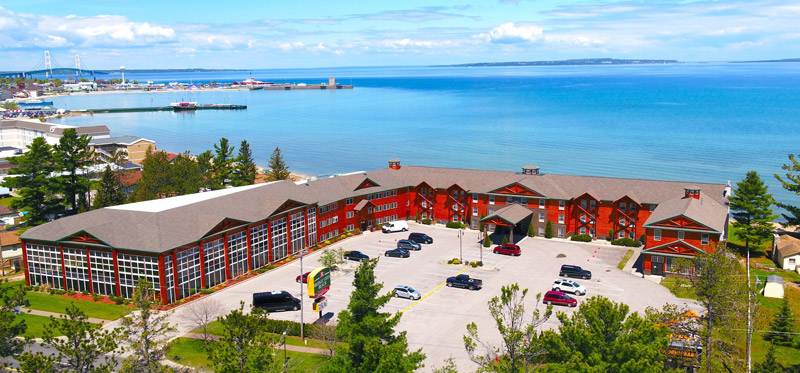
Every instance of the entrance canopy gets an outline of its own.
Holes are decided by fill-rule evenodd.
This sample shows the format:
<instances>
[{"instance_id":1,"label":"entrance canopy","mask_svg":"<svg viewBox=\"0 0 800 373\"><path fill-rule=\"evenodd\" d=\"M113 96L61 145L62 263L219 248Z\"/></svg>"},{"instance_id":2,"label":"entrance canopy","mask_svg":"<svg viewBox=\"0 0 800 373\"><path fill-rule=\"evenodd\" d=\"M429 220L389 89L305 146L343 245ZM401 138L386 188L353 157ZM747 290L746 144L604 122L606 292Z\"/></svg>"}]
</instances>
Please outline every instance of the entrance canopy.
<instances>
[{"instance_id":1,"label":"entrance canopy","mask_svg":"<svg viewBox=\"0 0 800 373\"><path fill-rule=\"evenodd\" d=\"M533 214L533 212L524 206L517 204L512 204L497 211L493 214L486 217L480 220L481 223L505 226L515 226Z\"/></svg>"}]
</instances>

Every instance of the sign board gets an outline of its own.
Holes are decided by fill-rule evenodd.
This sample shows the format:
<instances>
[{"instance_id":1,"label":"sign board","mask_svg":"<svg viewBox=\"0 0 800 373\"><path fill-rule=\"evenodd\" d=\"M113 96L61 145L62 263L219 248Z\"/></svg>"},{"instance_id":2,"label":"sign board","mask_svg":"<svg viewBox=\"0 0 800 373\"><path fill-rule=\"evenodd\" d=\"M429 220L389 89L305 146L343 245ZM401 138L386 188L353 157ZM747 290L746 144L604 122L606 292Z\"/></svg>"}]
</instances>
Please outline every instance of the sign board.
<instances>
[{"instance_id":1,"label":"sign board","mask_svg":"<svg viewBox=\"0 0 800 373\"><path fill-rule=\"evenodd\" d=\"M313 311L317 312L321 312L327 305L327 301L326 297L320 297L315 300L315 301L313 305Z\"/></svg>"},{"instance_id":2,"label":"sign board","mask_svg":"<svg viewBox=\"0 0 800 373\"><path fill-rule=\"evenodd\" d=\"M310 298L317 298L325 294L329 290L330 284L330 268L326 267L319 267L310 272L308 276L308 294Z\"/></svg>"}]
</instances>

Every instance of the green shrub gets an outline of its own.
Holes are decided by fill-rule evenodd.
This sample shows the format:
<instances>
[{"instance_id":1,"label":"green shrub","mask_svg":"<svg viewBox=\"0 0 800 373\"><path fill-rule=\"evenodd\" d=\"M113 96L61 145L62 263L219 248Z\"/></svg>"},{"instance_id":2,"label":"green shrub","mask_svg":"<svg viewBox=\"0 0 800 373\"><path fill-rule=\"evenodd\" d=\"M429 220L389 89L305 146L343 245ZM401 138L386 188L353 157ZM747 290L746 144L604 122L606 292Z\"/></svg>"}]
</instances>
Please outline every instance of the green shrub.
<instances>
[{"instance_id":1,"label":"green shrub","mask_svg":"<svg viewBox=\"0 0 800 373\"><path fill-rule=\"evenodd\" d=\"M642 244L640 245L645 245L646 241L646 233L645 235L644 233L640 236L639 241Z\"/></svg>"},{"instance_id":2,"label":"green shrub","mask_svg":"<svg viewBox=\"0 0 800 373\"><path fill-rule=\"evenodd\" d=\"M124 303L125 301L126 300L122 297L115 296L111 296L110 299L116 303L114 304L120 305Z\"/></svg>"},{"instance_id":3,"label":"green shrub","mask_svg":"<svg viewBox=\"0 0 800 373\"><path fill-rule=\"evenodd\" d=\"M608 236L608 240L611 241L613 240L614 234L615 233L613 228L610 228L609 231Z\"/></svg>"},{"instance_id":4,"label":"green shrub","mask_svg":"<svg viewBox=\"0 0 800 373\"><path fill-rule=\"evenodd\" d=\"M578 234L580 235L575 235L570 238L570 240L574 241L587 242L591 242L592 240L592 236L588 234Z\"/></svg>"},{"instance_id":5,"label":"green shrub","mask_svg":"<svg viewBox=\"0 0 800 373\"><path fill-rule=\"evenodd\" d=\"M287 333L287 335L294 336L300 336L300 323L292 321L272 319L265 319L265 326L267 331L277 334L282 334L285 330ZM304 326L306 332L308 333L312 325L305 323Z\"/></svg>"},{"instance_id":6,"label":"green shrub","mask_svg":"<svg viewBox=\"0 0 800 373\"><path fill-rule=\"evenodd\" d=\"M453 264L453 259L451 259L447 261L447 264Z\"/></svg>"},{"instance_id":7,"label":"green shrub","mask_svg":"<svg viewBox=\"0 0 800 373\"><path fill-rule=\"evenodd\" d=\"M100 294L95 293L91 295L93 296L92 297L93 301L98 302L101 300L102 300L103 296Z\"/></svg>"},{"instance_id":8,"label":"green shrub","mask_svg":"<svg viewBox=\"0 0 800 373\"><path fill-rule=\"evenodd\" d=\"M67 291L59 289L55 289L57 290L54 290L54 294L57 295L62 295L67 294ZM71 295L75 294L74 293L74 291L69 290L73 293Z\"/></svg>"},{"instance_id":9,"label":"green shrub","mask_svg":"<svg viewBox=\"0 0 800 373\"><path fill-rule=\"evenodd\" d=\"M469 265L473 268L476 268L478 266L476 262L475 261L471 261L470 263L469 261Z\"/></svg>"},{"instance_id":10,"label":"green shrub","mask_svg":"<svg viewBox=\"0 0 800 373\"><path fill-rule=\"evenodd\" d=\"M72 296L76 294L77 293L73 290L70 290L66 291L66 294L70 296Z\"/></svg>"},{"instance_id":11,"label":"green shrub","mask_svg":"<svg viewBox=\"0 0 800 373\"><path fill-rule=\"evenodd\" d=\"M381 230L382 228L382 224L377 224L372 228L376 230Z\"/></svg>"},{"instance_id":12,"label":"green shrub","mask_svg":"<svg viewBox=\"0 0 800 373\"><path fill-rule=\"evenodd\" d=\"M202 294L212 294L214 291L211 289L203 289L199 292Z\"/></svg>"},{"instance_id":13,"label":"green shrub","mask_svg":"<svg viewBox=\"0 0 800 373\"><path fill-rule=\"evenodd\" d=\"M485 235L483 243L483 247L491 247L491 243L492 244L490 237L489 239L489 235Z\"/></svg>"},{"instance_id":14,"label":"green shrub","mask_svg":"<svg viewBox=\"0 0 800 373\"><path fill-rule=\"evenodd\" d=\"M423 219L422 218L421 223L427 225L431 225L431 219L427 218L425 219Z\"/></svg>"},{"instance_id":15,"label":"green shrub","mask_svg":"<svg viewBox=\"0 0 800 373\"><path fill-rule=\"evenodd\" d=\"M88 295L89 293L89 292L85 290L81 292L83 296L84 295Z\"/></svg>"},{"instance_id":16,"label":"green shrub","mask_svg":"<svg viewBox=\"0 0 800 373\"><path fill-rule=\"evenodd\" d=\"M455 258L453 259L452 260L452 264L456 264L457 265L461 264L461 261L459 259Z\"/></svg>"},{"instance_id":17,"label":"green shrub","mask_svg":"<svg viewBox=\"0 0 800 373\"><path fill-rule=\"evenodd\" d=\"M462 229L466 228L465 224L458 222L448 222L446 225L447 228Z\"/></svg>"},{"instance_id":18,"label":"green shrub","mask_svg":"<svg viewBox=\"0 0 800 373\"><path fill-rule=\"evenodd\" d=\"M548 239L551 239L553 236L553 230L552 223L549 219L546 224L544 237Z\"/></svg>"},{"instance_id":19,"label":"green shrub","mask_svg":"<svg viewBox=\"0 0 800 373\"><path fill-rule=\"evenodd\" d=\"M641 244L638 240L626 237L611 241L612 246L613 245L621 246L634 247L639 247Z\"/></svg>"},{"instance_id":20,"label":"green shrub","mask_svg":"<svg viewBox=\"0 0 800 373\"><path fill-rule=\"evenodd\" d=\"M502 245L505 245L509 243L509 240L507 236L504 236L502 241Z\"/></svg>"},{"instance_id":21,"label":"green shrub","mask_svg":"<svg viewBox=\"0 0 800 373\"><path fill-rule=\"evenodd\" d=\"M481 261L476 262L477 264L477 266L481 267L483 266L483 262Z\"/></svg>"},{"instance_id":22,"label":"green shrub","mask_svg":"<svg viewBox=\"0 0 800 373\"><path fill-rule=\"evenodd\" d=\"M530 237L535 237L536 235L534 227L532 223L531 223L528 228L527 236Z\"/></svg>"}]
</instances>

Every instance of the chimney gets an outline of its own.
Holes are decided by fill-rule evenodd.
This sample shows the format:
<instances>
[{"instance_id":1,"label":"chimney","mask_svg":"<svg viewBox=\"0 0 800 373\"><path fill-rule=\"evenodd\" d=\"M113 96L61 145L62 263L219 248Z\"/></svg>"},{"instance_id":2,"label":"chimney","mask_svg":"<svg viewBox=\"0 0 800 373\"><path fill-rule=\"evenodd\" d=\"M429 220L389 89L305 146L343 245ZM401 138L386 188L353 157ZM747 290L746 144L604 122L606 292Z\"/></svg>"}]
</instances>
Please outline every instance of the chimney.
<instances>
[{"instance_id":1,"label":"chimney","mask_svg":"<svg viewBox=\"0 0 800 373\"><path fill-rule=\"evenodd\" d=\"M400 164L400 160L396 159L391 159L387 162L389 162L389 168L396 170L398 170L401 168Z\"/></svg>"},{"instance_id":2,"label":"chimney","mask_svg":"<svg viewBox=\"0 0 800 373\"><path fill-rule=\"evenodd\" d=\"M531 164L527 165L522 168L522 173L528 175L539 175L539 167Z\"/></svg>"},{"instance_id":3,"label":"chimney","mask_svg":"<svg viewBox=\"0 0 800 373\"><path fill-rule=\"evenodd\" d=\"M685 192L684 198L689 198L700 199L700 193L701 189L698 187L691 186L693 187L686 187L684 188Z\"/></svg>"}]
</instances>

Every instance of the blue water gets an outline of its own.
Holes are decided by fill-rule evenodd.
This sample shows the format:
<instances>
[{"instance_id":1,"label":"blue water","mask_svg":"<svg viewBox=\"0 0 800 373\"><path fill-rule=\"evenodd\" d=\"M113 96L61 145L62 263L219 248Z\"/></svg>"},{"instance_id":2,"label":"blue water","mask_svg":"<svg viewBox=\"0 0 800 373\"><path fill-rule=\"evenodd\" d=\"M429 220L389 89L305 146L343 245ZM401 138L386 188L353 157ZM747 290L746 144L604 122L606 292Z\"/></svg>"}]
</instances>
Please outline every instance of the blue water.
<instances>
[{"instance_id":1,"label":"blue water","mask_svg":"<svg viewBox=\"0 0 800 373\"><path fill-rule=\"evenodd\" d=\"M340 83L356 85L354 90L182 92L55 97L56 106L72 109L119 107L163 106L176 101L247 104L247 111L217 111L104 114L67 118L60 122L75 125L107 125L114 135L136 135L156 141L158 149L196 154L211 148L223 135L236 144L247 138L259 165L265 166L272 149L280 147L292 171L320 175L386 167L388 158L398 158L406 165L515 170L533 162L545 172L554 173L726 183L741 180L749 169L758 171L777 199L800 205L799 197L784 191L772 175L780 172L788 153L800 153L796 134L800 128L800 63L714 64L453 68L431 67L405 67L253 70L253 78L266 81L319 83L334 75ZM248 78L249 71L225 72L152 74L126 74L127 79L162 81L227 82Z\"/></svg>"}]
</instances>

